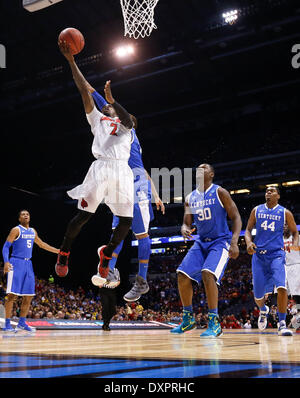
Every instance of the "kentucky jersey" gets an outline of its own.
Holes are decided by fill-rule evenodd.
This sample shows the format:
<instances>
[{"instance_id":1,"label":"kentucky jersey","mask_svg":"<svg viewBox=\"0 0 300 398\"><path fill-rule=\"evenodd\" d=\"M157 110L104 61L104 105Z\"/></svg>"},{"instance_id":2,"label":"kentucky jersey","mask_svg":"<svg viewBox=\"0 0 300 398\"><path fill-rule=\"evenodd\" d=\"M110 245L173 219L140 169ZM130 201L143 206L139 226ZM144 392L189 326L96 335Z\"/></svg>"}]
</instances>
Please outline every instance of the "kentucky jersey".
<instances>
[{"instance_id":1,"label":"kentucky jersey","mask_svg":"<svg viewBox=\"0 0 300 398\"><path fill-rule=\"evenodd\" d=\"M18 226L20 232L18 237L12 244L12 252L11 256L23 259L29 259L33 256L32 255L33 246L35 238L35 232L33 228L26 228L21 225Z\"/></svg>"},{"instance_id":2,"label":"kentucky jersey","mask_svg":"<svg viewBox=\"0 0 300 398\"><path fill-rule=\"evenodd\" d=\"M227 240L231 238L231 234L228 227L227 220L227 213L218 195L218 190L219 186L213 183L205 192L201 192L197 189L195 190L187 196L186 201L194 218L194 222L197 228L197 232L200 240L210 239L208 240L223 239Z\"/></svg>"},{"instance_id":3,"label":"kentucky jersey","mask_svg":"<svg viewBox=\"0 0 300 398\"><path fill-rule=\"evenodd\" d=\"M131 149L129 158L128 163L133 172L134 177L135 193L136 197L135 199L135 203L139 201L148 199L151 200L151 184L146 174L143 163L142 158L142 150L138 138L136 134L135 129L132 129L131 132L132 137L131 142Z\"/></svg>"},{"instance_id":4,"label":"kentucky jersey","mask_svg":"<svg viewBox=\"0 0 300 398\"><path fill-rule=\"evenodd\" d=\"M265 250L272 251L280 249L283 249L284 245L283 238L283 231L285 220L285 208L278 204L273 208L268 208L266 204L261 205L257 206L255 212L256 222L255 226L256 230L256 234L254 242L259 250Z\"/></svg>"}]
</instances>

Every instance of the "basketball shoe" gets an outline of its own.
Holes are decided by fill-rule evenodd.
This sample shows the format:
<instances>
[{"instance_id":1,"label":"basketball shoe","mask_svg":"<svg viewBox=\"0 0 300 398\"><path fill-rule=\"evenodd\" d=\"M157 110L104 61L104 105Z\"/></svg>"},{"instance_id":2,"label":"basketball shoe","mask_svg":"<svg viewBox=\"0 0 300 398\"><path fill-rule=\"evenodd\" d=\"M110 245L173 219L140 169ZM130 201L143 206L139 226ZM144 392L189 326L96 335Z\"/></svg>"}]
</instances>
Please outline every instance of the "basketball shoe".
<instances>
[{"instance_id":1,"label":"basketball shoe","mask_svg":"<svg viewBox=\"0 0 300 398\"><path fill-rule=\"evenodd\" d=\"M299 332L300 328L300 312L296 313L293 317L291 321L291 323L294 329L298 330Z\"/></svg>"},{"instance_id":2,"label":"basketball shoe","mask_svg":"<svg viewBox=\"0 0 300 398\"><path fill-rule=\"evenodd\" d=\"M106 245L103 245L97 249L97 251L100 261L97 268L97 274L92 277L92 282L95 286L102 287L107 281L107 277L110 269L109 268L109 262L112 258L107 256L103 253L104 248L105 249Z\"/></svg>"},{"instance_id":3,"label":"basketball shoe","mask_svg":"<svg viewBox=\"0 0 300 398\"><path fill-rule=\"evenodd\" d=\"M67 253L65 252L60 251L58 255L57 260L55 267L55 271L57 275L61 277L65 277L68 273L68 264L70 252Z\"/></svg>"},{"instance_id":4,"label":"basketball shoe","mask_svg":"<svg viewBox=\"0 0 300 398\"><path fill-rule=\"evenodd\" d=\"M123 296L124 300L131 302L138 300L141 296L143 294L147 293L149 290L149 286L147 282L142 276L138 275L136 276L136 280L133 286L130 291Z\"/></svg>"},{"instance_id":5,"label":"basketball shoe","mask_svg":"<svg viewBox=\"0 0 300 398\"><path fill-rule=\"evenodd\" d=\"M277 325L278 327L278 335L281 336L293 336L293 332L286 327L286 323L285 320L280 321Z\"/></svg>"},{"instance_id":6,"label":"basketball shoe","mask_svg":"<svg viewBox=\"0 0 300 398\"><path fill-rule=\"evenodd\" d=\"M17 332L15 328L14 328L10 325L8 326L7 326L3 328L2 329L3 332L14 333L16 333Z\"/></svg>"},{"instance_id":7,"label":"basketball shoe","mask_svg":"<svg viewBox=\"0 0 300 398\"><path fill-rule=\"evenodd\" d=\"M222 335L222 330L218 315L214 313L208 313L208 320L209 318L208 326L207 330L200 335L200 337L205 338L216 338Z\"/></svg>"},{"instance_id":8,"label":"basketball shoe","mask_svg":"<svg viewBox=\"0 0 300 398\"><path fill-rule=\"evenodd\" d=\"M188 311L183 310L183 322L169 332L174 333L180 334L193 329L196 327L196 323L192 313Z\"/></svg>"},{"instance_id":9,"label":"basketball shoe","mask_svg":"<svg viewBox=\"0 0 300 398\"><path fill-rule=\"evenodd\" d=\"M30 326L25 323L26 324L18 324L15 329L17 333L19 331L35 332L36 330L36 328Z\"/></svg>"},{"instance_id":10,"label":"basketball shoe","mask_svg":"<svg viewBox=\"0 0 300 398\"><path fill-rule=\"evenodd\" d=\"M109 269L109 272L106 279L101 277L99 273L98 273L91 278L93 284L101 288L103 287L113 289L117 287L120 283L120 276L119 272L117 268L114 268L114 270Z\"/></svg>"},{"instance_id":11,"label":"basketball shoe","mask_svg":"<svg viewBox=\"0 0 300 398\"><path fill-rule=\"evenodd\" d=\"M258 320L258 329L261 330L265 330L267 326L269 310L269 308L266 304L265 306L267 310L265 311L260 311L260 312Z\"/></svg>"}]
</instances>

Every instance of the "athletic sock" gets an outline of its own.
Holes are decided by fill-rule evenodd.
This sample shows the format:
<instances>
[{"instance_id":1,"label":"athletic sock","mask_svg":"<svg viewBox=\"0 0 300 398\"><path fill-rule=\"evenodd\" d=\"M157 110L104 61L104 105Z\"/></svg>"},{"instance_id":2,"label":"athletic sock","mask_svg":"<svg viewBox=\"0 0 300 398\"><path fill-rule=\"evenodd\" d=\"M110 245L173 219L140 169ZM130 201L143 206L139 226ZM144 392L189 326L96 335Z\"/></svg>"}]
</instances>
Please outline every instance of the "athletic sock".
<instances>
[{"instance_id":1,"label":"athletic sock","mask_svg":"<svg viewBox=\"0 0 300 398\"><path fill-rule=\"evenodd\" d=\"M146 281L149 262L149 260L151 252L151 241L149 236L146 237L141 239L138 239L138 250L139 268L138 275L142 277L143 277ZM148 261L147 263L143 262L141 262L141 260Z\"/></svg>"},{"instance_id":2,"label":"athletic sock","mask_svg":"<svg viewBox=\"0 0 300 398\"><path fill-rule=\"evenodd\" d=\"M208 313L213 314L219 315L218 314L218 308L213 308L215 309L210 309L209 308Z\"/></svg>"},{"instance_id":3,"label":"athletic sock","mask_svg":"<svg viewBox=\"0 0 300 398\"><path fill-rule=\"evenodd\" d=\"M118 259L118 256L119 254L122 249L124 241L124 239L116 248L113 253L112 258L109 262L109 268L112 270L114 270L115 267ZM115 253L117 256L114 256Z\"/></svg>"},{"instance_id":4,"label":"athletic sock","mask_svg":"<svg viewBox=\"0 0 300 398\"><path fill-rule=\"evenodd\" d=\"M190 306L183 306L183 311L192 313L193 312L193 308L192 305L188 305Z\"/></svg>"},{"instance_id":5,"label":"athletic sock","mask_svg":"<svg viewBox=\"0 0 300 398\"><path fill-rule=\"evenodd\" d=\"M22 326L25 326L26 322L25 323L26 319L25 317L20 317L19 320L18 324Z\"/></svg>"},{"instance_id":6,"label":"athletic sock","mask_svg":"<svg viewBox=\"0 0 300 398\"><path fill-rule=\"evenodd\" d=\"M279 322L287 320L286 319L286 313L282 313L278 312L278 314Z\"/></svg>"}]
</instances>

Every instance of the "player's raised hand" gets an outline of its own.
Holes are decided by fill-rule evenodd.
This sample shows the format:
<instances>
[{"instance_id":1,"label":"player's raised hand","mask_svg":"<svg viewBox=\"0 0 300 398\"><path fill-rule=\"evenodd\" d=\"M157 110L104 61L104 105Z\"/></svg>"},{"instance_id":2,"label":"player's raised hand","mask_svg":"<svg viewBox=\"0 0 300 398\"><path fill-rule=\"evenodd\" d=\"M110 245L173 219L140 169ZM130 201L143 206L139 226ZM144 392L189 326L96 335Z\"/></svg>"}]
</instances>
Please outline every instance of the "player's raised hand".
<instances>
[{"instance_id":1,"label":"player's raised hand","mask_svg":"<svg viewBox=\"0 0 300 398\"><path fill-rule=\"evenodd\" d=\"M195 228L191 229L191 228L184 224L183 224L181 228L181 232L183 237L184 237L184 241L186 242L186 240L191 240L192 238L192 233L197 229Z\"/></svg>"},{"instance_id":2,"label":"player's raised hand","mask_svg":"<svg viewBox=\"0 0 300 398\"><path fill-rule=\"evenodd\" d=\"M68 43L65 41L59 40L58 43L59 48L61 52L65 57L68 61L73 61L74 59L74 57L71 52Z\"/></svg>"},{"instance_id":3,"label":"player's raised hand","mask_svg":"<svg viewBox=\"0 0 300 398\"><path fill-rule=\"evenodd\" d=\"M257 252L256 251L255 249L257 248L254 242L251 242L251 243L247 245L247 253L251 255L252 255Z\"/></svg>"},{"instance_id":4,"label":"player's raised hand","mask_svg":"<svg viewBox=\"0 0 300 398\"><path fill-rule=\"evenodd\" d=\"M115 101L112 95L111 88L111 81L109 81L111 80L107 81L104 88L105 98L108 103L113 104Z\"/></svg>"}]
</instances>

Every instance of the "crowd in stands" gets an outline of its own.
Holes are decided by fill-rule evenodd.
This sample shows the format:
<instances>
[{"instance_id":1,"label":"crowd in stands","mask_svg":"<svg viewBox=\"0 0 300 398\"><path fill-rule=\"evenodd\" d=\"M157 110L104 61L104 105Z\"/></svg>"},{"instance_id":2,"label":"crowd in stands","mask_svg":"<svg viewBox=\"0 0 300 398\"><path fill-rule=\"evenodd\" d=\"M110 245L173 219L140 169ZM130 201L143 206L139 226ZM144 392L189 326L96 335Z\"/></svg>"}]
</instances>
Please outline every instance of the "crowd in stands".
<instances>
[{"instance_id":1,"label":"crowd in stands","mask_svg":"<svg viewBox=\"0 0 300 398\"><path fill-rule=\"evenodd\" d=\"M117 306L117 310L113 320L120 321L134 321L139 320L178 323L182 318L182 307L177 287L177 280L175 270L180 261L180 256L158 257L161 265L160 274L153 274L149 272L148 279L150 290L148 294L142 296L139 302L127 303L123 302ZM86 290L80 286L75 290L68 290L54 283L53 277L48 280L36 279L36 294L32 301L28 316L32 319L69 319L102 320L102 310L100 294L92 290ZM257 328L259 311L254 302L252 290L252 277L249 256L244 253L236 260L230 260L219 288L219 311L222 328L227 329ZM194 285L195 292L193 302L193 307L198 327L205 328L208 322L206 297L203 283ZM277 310L275 305L270 302L270 308L269 327L277 327ZM13 317L19 317L20 299L18 297L13 313ZM5 287L3 282L0 286L0 300L5 298ZM292 302L288 304L291 308Z\"/></svg>"}]
</instances>

